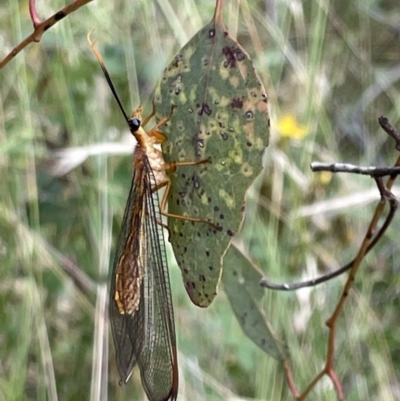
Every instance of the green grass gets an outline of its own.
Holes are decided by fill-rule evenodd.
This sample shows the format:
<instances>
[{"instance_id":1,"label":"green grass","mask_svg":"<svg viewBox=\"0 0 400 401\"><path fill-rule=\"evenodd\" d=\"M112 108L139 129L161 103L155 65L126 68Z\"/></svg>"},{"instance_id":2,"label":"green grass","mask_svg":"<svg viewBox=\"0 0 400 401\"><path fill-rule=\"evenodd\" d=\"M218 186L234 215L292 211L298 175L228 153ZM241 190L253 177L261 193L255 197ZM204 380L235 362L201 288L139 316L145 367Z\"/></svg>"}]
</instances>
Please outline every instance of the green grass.
<instances>
[{"instance_id":1,"label":"green grass","mask_svg":"<svg viewBox=\"0 0 400 401\"><path fill-rule=\"evenodd\" d=\"M125 142L128 132L85 38L90 28L127 110L134 109L141 101L149 111L152 92L166 64L177 50L212 17L214 1L161 0L141 2L94 2L66 18L45 34L41 42L27 47L0 72L0 400L145 400L137 372L127 386L119 386L111 340L100 314L105 303L107 275L132 174L131 143ZM392 141L378 128L377 119L382 113L400 128L399 63L400 57L398 33L399 6L396 0L360 2L337 1L274 2L226 0L224 22L253 58L269 96L272 122L271 143L264 159L266 167L261 183L261 195L251 190L249 209L261 214L251 232L251 252L272 281L292 281L338 267L355 256L379 196L368 202L367 194L375 189L372 179L346 175L326 176L309 172L310 161L347 161L356 164L391 165L397 157ZM262 352L243 335L222 290L209 309L201 310L190 303L183 286L179 269L169 255L180 356L180 400L292 400L282 372L277 362ZM396 400L399 396L399 273L397 241L400 227L397 217L383 240L366 259L339 322L335 363L348 400ZM261 306L279 335L285 339L291 353L296 384L303 390L323 365L326 351L327 331L323 322L329 317L340 294L344 278L339 278L314 290L291 294L267 292ZM0 57L31 32L26 1L9 1L0 10ZM113 151L80 158L77 148L66 158L55 157L54 150L110 143L119 143L126 155ZM276 129L286 114L293 116L309 133L300 139L280 136ZM330 382L324 378L308 400L336 400ZM62 257L68 258L89 279L83 287L66 272ZM37 5L42 18L66 4L62 1L44 1ZM56 178L50 174L62 159L75 168ZM323 201L337 201L337 209ZM349 197L353 196L356 202L350 206Z\"/></svg>"}]
</instances>

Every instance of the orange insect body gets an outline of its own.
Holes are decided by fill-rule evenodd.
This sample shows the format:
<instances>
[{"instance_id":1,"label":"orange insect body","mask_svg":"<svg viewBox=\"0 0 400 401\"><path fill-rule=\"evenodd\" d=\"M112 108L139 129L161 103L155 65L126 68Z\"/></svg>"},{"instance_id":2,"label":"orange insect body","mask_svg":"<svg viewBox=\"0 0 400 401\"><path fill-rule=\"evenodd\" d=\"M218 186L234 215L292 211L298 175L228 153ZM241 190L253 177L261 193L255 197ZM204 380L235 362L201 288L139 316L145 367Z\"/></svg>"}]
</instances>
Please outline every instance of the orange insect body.
<instances>
[{"instance_id":1,"label":"orange insect body","mask_svg":"<svg viewBox=\"0 0 400 401\"><path fill-rule=\"evenodd\" d=\"M138 227L139 231L129 233L125 244L126 251L121 254L116 270L116 287L114 299L121 314L132 314L138 309L140 300L140 289L145 271L145 254L144 243L146 234L142 222L144 217L143 214L146 208L144 193L150 185L152 189L165 185L170 180L165 172L166 166L161 151L155 148L154 145L165 141L166 137L160 132L154 129L147 133L140 124L138 129L132 132L138 143L134 153L134 167L137 172L134 176L134 185L136 189L136 199L133 203L132 221L130 223L131 227ZM144 159L146 157L153 175L149 183L143 171ZM141 104L131 117L131 121L141 121L142 107ZM129 250L139 250L139 254L132 254Z\"/></svg>"},{"instance_id":2,"label":"orange insect body","mask_svg":"<svg viewBox=\"0 0 400 401\"><path fill-rule=\"evenodd\" d=\"M154 185L157 187L165 185L169 181L169 177L167 176L166 171L169 167L164 160L161 150L155 148L154 145L163 143L167 140L166 136L161 132L156 129L163 124L169 119L165 119L159 122L148 134L141 125L137 131L133 133L138 142L138 146L135 151L135 157L141 158L142 157L141 153L144 152L148 159L154 175L155 181ZM141 121L142 106L140 105L132 115L132 119L137 119ZM152 112L151 116L147 117L144 124L146 123L153 114Z\"/></svg>"}]
</instances>

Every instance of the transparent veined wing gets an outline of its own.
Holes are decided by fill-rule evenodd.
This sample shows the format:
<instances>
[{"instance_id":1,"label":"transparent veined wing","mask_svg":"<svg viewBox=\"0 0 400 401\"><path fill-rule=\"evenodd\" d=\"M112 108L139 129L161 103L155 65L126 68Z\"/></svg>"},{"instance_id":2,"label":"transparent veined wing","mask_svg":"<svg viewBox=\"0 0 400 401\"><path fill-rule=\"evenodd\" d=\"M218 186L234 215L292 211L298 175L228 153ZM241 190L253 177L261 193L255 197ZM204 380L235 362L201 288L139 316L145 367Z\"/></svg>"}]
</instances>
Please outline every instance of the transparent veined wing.
<instances>
[{"instance_id":1,"label":"transparent veined wing","mask_svg":"<svg viewBox=\"0 0 400 401\"><path fill-rule=\"evenodd\" d=\"M164 240L159 209L158 193L152 193L152 187L155 183L154 176L147 157L142 148L136 148L134 161L135 167L133 179L126 206L113 268L110 293L110 318L116 353L117 364L122 382L127 382L137 362L139 367L144 388L150 401L176 400L178 386L178 373L176 343L172 300Z\"/></svg>"}]
</instances>

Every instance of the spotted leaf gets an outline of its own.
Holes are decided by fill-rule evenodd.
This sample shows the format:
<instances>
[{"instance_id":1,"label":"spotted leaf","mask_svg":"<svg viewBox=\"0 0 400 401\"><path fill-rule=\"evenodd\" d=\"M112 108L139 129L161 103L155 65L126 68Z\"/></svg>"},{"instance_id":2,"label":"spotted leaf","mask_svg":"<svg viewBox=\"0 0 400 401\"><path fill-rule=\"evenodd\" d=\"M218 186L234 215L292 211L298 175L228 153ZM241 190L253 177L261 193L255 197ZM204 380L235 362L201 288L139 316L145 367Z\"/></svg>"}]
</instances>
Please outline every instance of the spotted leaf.
<instances>
[{"instance_id":1,"label":"spotted leaf","mask_svg":"<svg viewBox=\"0 0 400 401\"><path fill-rule=\"evenodd\" d=\"M227 32L219 18L215 18L204 27L182 48L165 69L155 94L156 116L158 121L170 113L171 105L175 106L171 120L163 129L169 140L162 146L166 162L197 161L210 158L210 162L200 165L178 167L175 173L171 174L171 188L168 200L169 213L205 219L214 222L215 228L206 224L169 218L170 238L178 264L182 272L184 284L191 299L198 306L207 307L215 297L222 270L222 258L228 247L232 238L240 229L243 218L245 192L262 169L261 162L262 153L268 142L268 128L269 122L267 96L248 54Z\"/></svg>"}]
</instances>

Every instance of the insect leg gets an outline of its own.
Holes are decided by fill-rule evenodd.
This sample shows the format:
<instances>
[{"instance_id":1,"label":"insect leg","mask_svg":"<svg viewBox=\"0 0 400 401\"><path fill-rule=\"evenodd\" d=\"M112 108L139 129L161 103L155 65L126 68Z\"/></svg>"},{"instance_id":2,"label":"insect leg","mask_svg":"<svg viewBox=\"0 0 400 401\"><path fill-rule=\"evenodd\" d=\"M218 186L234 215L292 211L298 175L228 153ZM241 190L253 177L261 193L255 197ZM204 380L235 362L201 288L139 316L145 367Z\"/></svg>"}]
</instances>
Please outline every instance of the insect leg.
<instances>
[{"instance_id":1,"label":"insect leg","mask_svg":"<svg viewBox=\"0 0 400 401\"><path fill-rule=\"evenodd\" d=\"M152 128L150 132L152 131L156 131L158 128L165 124L171 119L173 112L174 108L176 107L175 105L171 105L171 110L169 116L165 117L162 119ZM152 104L152 112L146 117L142 123L143 128L148 122L155 114L156 111L154 99L153 97Z\"/></svg>"},{"instance_id":2,"label":"insect leg","mask_svg":"<svg viewBox=\"0 0 400 401\"><path fill-rule=\"evenodd\" d=\"M169 178L163 182L152 189L152 191L157 191L165 186L165 191L163 195L162 199L160 203L160 213L165 216L174 218L178 219L208 224L219 231L220 227L212 222L201 218L192 217L188 216L178 215L166 212L165 211L169 193L171 188L171 182ZM191 162L191 164L198 164L195 162Z\"/></svg>"}]
</instances>

